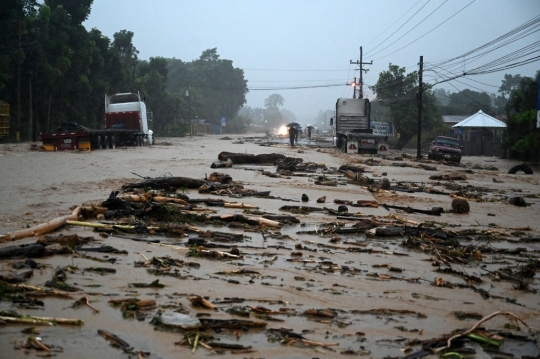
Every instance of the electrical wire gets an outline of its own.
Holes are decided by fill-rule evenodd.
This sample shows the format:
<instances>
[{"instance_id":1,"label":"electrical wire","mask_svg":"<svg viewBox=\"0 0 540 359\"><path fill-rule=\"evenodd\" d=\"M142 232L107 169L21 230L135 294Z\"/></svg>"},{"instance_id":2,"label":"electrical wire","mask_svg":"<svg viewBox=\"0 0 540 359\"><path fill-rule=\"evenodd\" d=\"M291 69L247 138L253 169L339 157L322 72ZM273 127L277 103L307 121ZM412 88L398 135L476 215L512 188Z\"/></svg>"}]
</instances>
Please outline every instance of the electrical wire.
<instances>
[{"instance_id":1,"label":"electrical wire","mask_svg":"<svg viewBox=\"0 0 540 359\"><path fill-rule=\"evenodd\" d=\"M462 11L476 1L477 0L473 0L468 4L455 13L451 16L435 27L430 30L426 33L412 41L395 51L383 56L373 60L374 61L379 60L395 53L402 50L430 33L451 19Z\"/></svg>"},{"instance_id":2,"label":"electrical wire","mask_svg":"<svg viewBox=\"0 0 540 359\"><path fill-rule=\"evenodd\" d=\"M443 60L438 63L439 67L440 66L458 59L464 58L474 53L490 46L517 33L518 33L527 28L536 24L540 21L540 15L530 20L514 29L499 37L479 47L469 51L463 54L447 60ZM433 63L437 63L436 61Z\"/></svg>"},{"instance_id":3,"label":"electrical wire","mask_svg":"<svg viewBox=\"0 0 540 359\"><path fill-rule=\"evenodd\" d=\"M366 56L380 46L391 37L404 26L416 16L431 0L429 0L419 9L402 25L397 29L390 35L376 46L372 49L366 52ZM418 23L415 27L419 25L422 22ZM385 48L381 50L382 51L387 48ZM390 47L393 43L389 45ZM381 51L378 52L374 54L376 54L380 52ZM423 22L425 19L421 21ZM411 30L409 32L413 30L411 28Z\"/></svg>"},{"instance_id":4,"label":"electrical wire","mask_svg":"<svg viewBox=\"0 0 540 359\"><path fill-rule=\"evenodd\" d=\"M416 25L400 37L390 44L389 45L373 54L371 55L374 56L380 53L397 42L407 35L421 24L428 18L432 15L438 10L445 4L449 1L447 0L446 0L434 10L427 16L423 19Z\"/></svg>"}]
</instances>

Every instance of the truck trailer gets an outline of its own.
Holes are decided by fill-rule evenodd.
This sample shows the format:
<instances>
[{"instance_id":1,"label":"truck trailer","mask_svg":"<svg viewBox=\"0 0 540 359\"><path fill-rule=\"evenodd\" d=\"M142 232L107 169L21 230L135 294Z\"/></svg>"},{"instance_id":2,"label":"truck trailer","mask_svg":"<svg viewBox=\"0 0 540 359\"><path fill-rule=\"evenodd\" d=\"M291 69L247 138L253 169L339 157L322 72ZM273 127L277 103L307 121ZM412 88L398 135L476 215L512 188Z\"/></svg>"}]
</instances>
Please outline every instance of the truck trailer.
<instances>
[{"instance_id":1,"label":"truck trailer","mask_svg":"<svg viewBox=\"0 0 540 359\"><path fill-rule=\"evenodd\" d=\"M370 103L368 99L362 98L339 98L336 103L335 121L331 118L331 126L334 130L334 145L343 152L348 153L358 153L377 154L380 147L387 148L387 146L382 146L382 142L388 139L384 136L373 134L373 129L369 127L371 123L370 116Z\"/></svg>"},{"instance_id":2,"label":"truck trailer","mask_svg":"<svg viewBox=\"0 0 540 359\"><path fill-rule=\"evenodd\" d=\"M145 103L141 99L139 93L120 93L112 95L105 95L104 129L96 130L87 128L74 122L63 123L58 127L54 133L41 136L44 148L51 151L74 150L113 149L117 146L124 146L129 145L138 146L154 144L153 130L149 130Z\"/></svg>"}]
</instances>

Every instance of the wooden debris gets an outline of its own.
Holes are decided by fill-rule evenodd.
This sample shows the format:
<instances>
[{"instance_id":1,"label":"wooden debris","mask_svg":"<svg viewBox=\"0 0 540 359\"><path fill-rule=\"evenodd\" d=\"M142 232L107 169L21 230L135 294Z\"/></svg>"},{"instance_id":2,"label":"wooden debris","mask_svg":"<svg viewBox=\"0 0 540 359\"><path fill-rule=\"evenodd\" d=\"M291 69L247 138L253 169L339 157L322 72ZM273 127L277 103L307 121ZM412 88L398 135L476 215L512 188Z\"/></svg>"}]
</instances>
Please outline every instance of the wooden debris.
<instances>
[{"instance_id":1,"label":"wooden debris","mask_svg":"<svg viewBox=\"0 0 540 359\"><path fill-rule=\"evenodd\" d=\"M395 209L402 210L408 213L418 213L430 215L440 216L444 211L441 207L434 207L430 210L415 209L415 208L399 206L384 204L382 204L383 207L387 209L392 208L390 209Z\"/></svg>"},{"instance_id":2,"label":"wooden debris","mask_svg":"<svg viewBox=\"0 0 540 359\"><path fill-rule=\"evenodd\" d=\"M111 342L111 345L115 346L125 351L129 351L132 349L130 344L125 341L116 335L108 331L100 329L98 329L98 334L105 338L106 339Z\"/></svg>"},{"instance_id":3,"label":"wooden debris","mask_svg":"<svg viewBox=\"0 0 540 359\"><path fill-rule=\"evenodd\" d=\"M188 296L188 298L192 304L192 305L196 307L203 308L212 309L212 310L216 309L215 305L214 305L209 301L200 296L196 295L192 295L194 296Z\"/></svg>"},{"instance_id":4,"label":"wooden debris","mask_svg":"<svg viewBox=\"0 0 540 359\"><path fill-rule=\"evenodd\" d=\"M16 231L12 233L8 233L4 235L0 235L0 243L3 242L16 240L28 237L40 236L53 231L65 225L68 220L77 220L80 212L80 207L76 207L71 214L59 217L49 221L45 223L34 226L27 229Z\"/></svg>"}]
</instances>

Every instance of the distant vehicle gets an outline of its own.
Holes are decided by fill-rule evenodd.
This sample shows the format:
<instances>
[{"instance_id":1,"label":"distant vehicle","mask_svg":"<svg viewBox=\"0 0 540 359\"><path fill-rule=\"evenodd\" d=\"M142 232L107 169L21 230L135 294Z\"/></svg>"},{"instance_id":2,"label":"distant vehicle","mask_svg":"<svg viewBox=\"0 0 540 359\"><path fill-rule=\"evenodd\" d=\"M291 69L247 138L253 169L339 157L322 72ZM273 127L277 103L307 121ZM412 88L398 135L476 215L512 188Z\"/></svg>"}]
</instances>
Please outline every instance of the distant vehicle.
<instances>
[{"instance_id":1,"label":"distant vehicle","mask_svg":"<svg viewBox=\"0 0 540 359\"><path fill-rule=\"evenodd\" d=\"M455 138L442 136L438 136L431 142L428 154L428 159L437 160L443 160L455 162L460 163L462 155L462 150L463 146L461 146L459 140Z\"/></svg>"},{"instance_id":2,"label":"distant vehicle","mask_svg":"<svg viewBox=\"0 0 540 359\"><path fill-rule=\"evenodd\" d=\"M380 147L383 151L385 147L379 143L386 140L387 136L373 135L373 130L370 126L370 111L371 107L368 99L352 98L339 98L336 103L336 111L335 122L333 117L330 123L334 130L335 146L343 152L348 153L360 153L377 154Z\"/></svg>"},{"instance_id":3,"label":"distant vehicle","mask_svg":"<svg viewBox=\"0 0 540 359\"><path fill-rule=\"evenodd\" d=\"M41 136L44 148L51 151L74 150L107 149L113 149L117 146L131 145L138 146L154 144L153 132L148 127L146 107L145 103L141 99L139 93L119 93L109 96L105 95L105 110L104 115L105 129L99 130L95 130L87 128L75 122L67 122L63 123L51 134L45 134Z\"/></svg>"}]
</instances>

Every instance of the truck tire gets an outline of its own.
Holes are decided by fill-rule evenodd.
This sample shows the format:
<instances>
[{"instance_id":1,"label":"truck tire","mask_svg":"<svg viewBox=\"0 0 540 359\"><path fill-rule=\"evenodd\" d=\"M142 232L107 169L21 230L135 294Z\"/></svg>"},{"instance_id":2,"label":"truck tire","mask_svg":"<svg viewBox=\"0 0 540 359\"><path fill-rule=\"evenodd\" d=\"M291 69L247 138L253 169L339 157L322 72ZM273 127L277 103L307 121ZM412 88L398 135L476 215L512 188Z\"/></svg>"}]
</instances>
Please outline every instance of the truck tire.
<instances>
[{"instance_id":1,"label":"truck tire","mask_svg":"<svg viewBox=\"0 0 540 359\"><path fill-rule=\"evenodd\" d=\"M533 173L532 169L528 166L524 164L520 164L522 165L517 165L509 169L508 174L515 174L520 171L523 171L524 173L529 175L533 174Z\"/></svg>"},{"instance_id":2,"label":"truck tire","mask_svg":"<svg viewBox=\"0 0 540 359\"><path fill-rule=\"evenodd\" d=\"M110 145L108 136L104 136L103 139L104 147L105 149L109 149L109 145Z\"/></svg>"},{"instance_id":3,"label":"truck tire","mask_svg":"<svg viewBox=\"0 0 540 359\"><path fill-rule=\"evenodd\" d=\"M101 136L98 136L97 139L97 148L101 150L103 149L103 140Z\"/></svg>"},{"instance_id":4,"label":"truck tire","mask_svg":"<svg viewBox=\"0 0 540 359\"><path fill-rule=\"evenodd\" d=\"M115 149L116 147L116 138L113 134L110 139L110 147L111 149Z\"/></svg>"}]
</instances>

